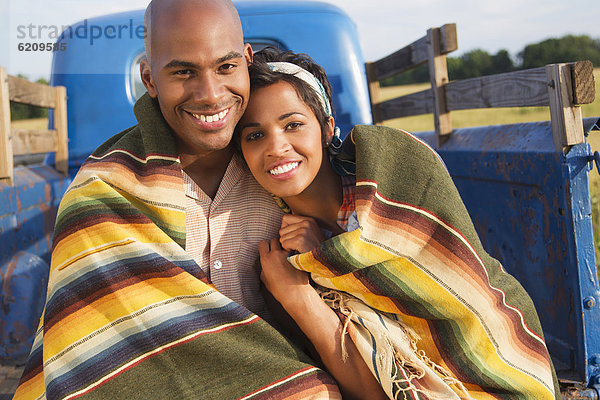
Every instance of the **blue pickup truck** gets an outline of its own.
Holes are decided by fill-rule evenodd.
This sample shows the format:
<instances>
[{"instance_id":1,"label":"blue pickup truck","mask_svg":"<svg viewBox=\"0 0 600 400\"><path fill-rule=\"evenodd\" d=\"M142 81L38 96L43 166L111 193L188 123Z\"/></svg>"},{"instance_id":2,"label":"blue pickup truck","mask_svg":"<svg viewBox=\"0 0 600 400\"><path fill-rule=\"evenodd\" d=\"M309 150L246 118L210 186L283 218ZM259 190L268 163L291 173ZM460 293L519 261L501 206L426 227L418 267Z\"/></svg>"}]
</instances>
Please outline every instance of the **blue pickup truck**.
<instances>
[{"instance_id":1,"label":"blue pickup truck","mask_svg":"<svg viewBox=\"0 0 600 400\"><path fill-rule=\"evenodd\" d=\"M354 24L342 10L326 3L295 1L278 2L246 1L237 3L246 39L256 51L268 45L309 54L324 67L332 83L338 123L344 136L357 124L378 123L404 114L433 113L437 131L416 133L436 148L450 171L488 252L500 260L530 293L536 305L565 398L600 399L600 288L595 258L588 175L600 164L600 154L593 154L585 137L600 129L599 118L582 119L577 106L591 99L576 88L582 85L589 89L589 63L556 65L511 76L486 77L460 82L448 82L444 55L456 48L456 27L451 24L427 31L427 35L382 60L365 64ZM91 26L110 33L125 25L134 33L143 23L143 10L83 20L63 33L53 59L50 85L67 88L68 163L57 170L54 152L47 155L43 164L16 166L8 178L0 175L0 365L20 366L26 359L44 302L54 220L60 199L85 158L108 137L135 124L133 105L145 90L139 78L139 62L144 56L143 38L136 34L91 38ZM536 123L452 129L448 117L451 110L510 105L550 105L553 119ZM394 101L379 102L377 92L378 80L423 63L429 63L432 89ZM500 82L498 94L485 92L492 82ZM514 89L525 80L528 92ZM56 121L51 111L50 126Z\"/></svg>"}]
</instances>

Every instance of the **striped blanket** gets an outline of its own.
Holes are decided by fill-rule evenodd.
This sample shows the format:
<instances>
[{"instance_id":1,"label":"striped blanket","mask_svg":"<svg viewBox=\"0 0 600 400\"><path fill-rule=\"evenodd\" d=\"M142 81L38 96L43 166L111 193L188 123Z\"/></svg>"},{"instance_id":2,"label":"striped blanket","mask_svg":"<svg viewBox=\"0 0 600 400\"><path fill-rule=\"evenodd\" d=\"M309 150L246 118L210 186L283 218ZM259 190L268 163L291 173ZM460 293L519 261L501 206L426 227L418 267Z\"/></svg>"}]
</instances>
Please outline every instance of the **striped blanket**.
<instances>
[{"instance_id":1,"label":"striped blanket","mask_svg":"<svg viewBox=\"0 0 600 400\"><path fill-rule=\"evenodd\" d=\"M185 252L185 215L182 173L173 139L156 103L146 95L139 100L134 110L140 124L115 136L97 150L84 164L61 202L56 224L46 305L27 365L15 395L15 399L119 399L260 399L341 398L334 380L266 322L221 294L208 284L202 271Z\"/></svg>"},{"instance_id":2,"label":"striped blanket","mask_svg":"<svg viewBox=\"0 0 600 400\"><path fill-rule=\"evenodd\" d=\"M356 160L356 210L360 228L334 237L311 252L290 257L290 262L298 269L310 272L313 280L325 292L321 294L331 306L347 316L359 332L351 338L390 398L427 399L471 398L478 399L559 399L557 381L534 306L522 286L485 252L459 195L441 159L432 149L408 133L384 127L357 126L344 143L347 155L340 155L341 160Z\"/></svg>"}]
</instances>

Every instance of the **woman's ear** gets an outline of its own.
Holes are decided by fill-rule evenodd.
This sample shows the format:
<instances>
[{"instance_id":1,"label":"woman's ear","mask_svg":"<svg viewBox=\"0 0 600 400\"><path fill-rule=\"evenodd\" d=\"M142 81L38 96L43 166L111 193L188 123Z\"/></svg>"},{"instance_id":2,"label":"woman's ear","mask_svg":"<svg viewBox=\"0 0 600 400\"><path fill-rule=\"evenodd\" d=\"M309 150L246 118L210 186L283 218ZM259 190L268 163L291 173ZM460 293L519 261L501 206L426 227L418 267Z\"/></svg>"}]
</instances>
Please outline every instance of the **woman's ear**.
<instances>
[{"instance_id":1,"label":"woman's ear","mask_svg":"<svg viewBox=\"0 0 600 400\"><path fill-rule=\"evenodd\" d=\"M335 129L335 122L334 118L330 115L326 124L326 129L324 137L324 147L329 147L330 143L331 144Z\"/></svg>"}]
</instances>

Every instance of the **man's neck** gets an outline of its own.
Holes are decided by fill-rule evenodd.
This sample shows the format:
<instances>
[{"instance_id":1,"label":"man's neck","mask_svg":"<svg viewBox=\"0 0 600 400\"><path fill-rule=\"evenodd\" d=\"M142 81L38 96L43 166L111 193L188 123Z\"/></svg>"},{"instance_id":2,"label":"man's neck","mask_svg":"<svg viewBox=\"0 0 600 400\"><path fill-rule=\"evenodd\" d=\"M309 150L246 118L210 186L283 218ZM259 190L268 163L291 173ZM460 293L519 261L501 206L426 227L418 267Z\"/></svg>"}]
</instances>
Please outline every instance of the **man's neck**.
<instances>
[{"instance_id":1,"label":"man's neck","mask_svg":"<svg viewBox=\"0 0 600 400\"><path fill-rule=\"evenodd\" d=\"M230 145L224 149L215 151L199 156L194 156L180 152L180 157L182 168L186 173L202 190L202 191L212 199L214 199L224 175L234 153L234 148Z\"/></svg>"}]
</instances>

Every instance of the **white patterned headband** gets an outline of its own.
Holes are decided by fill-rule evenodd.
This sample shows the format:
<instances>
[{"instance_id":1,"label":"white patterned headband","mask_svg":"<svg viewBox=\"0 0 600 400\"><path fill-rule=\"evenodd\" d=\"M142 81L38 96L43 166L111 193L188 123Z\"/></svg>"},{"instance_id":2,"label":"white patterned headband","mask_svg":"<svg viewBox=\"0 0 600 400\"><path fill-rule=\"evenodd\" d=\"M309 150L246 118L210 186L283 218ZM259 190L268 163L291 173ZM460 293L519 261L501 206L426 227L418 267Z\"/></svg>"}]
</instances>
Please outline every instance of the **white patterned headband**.
<instances>
[{"instance_id":1,"label":"white patterned headband","mask_svg":"<svg viewBox=\"0 0 600 400\"><path fill-rule=\"evenodd\" d=\"M307 83L317 94L323 108L327 116L332 116L331 106L323 86L317 78L309 72L295 64L287 62L268 62L269 69L272 71L292 75Z\"/></svg>"}]
</instances>

